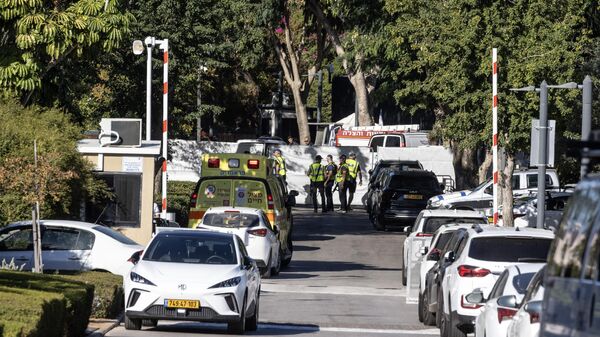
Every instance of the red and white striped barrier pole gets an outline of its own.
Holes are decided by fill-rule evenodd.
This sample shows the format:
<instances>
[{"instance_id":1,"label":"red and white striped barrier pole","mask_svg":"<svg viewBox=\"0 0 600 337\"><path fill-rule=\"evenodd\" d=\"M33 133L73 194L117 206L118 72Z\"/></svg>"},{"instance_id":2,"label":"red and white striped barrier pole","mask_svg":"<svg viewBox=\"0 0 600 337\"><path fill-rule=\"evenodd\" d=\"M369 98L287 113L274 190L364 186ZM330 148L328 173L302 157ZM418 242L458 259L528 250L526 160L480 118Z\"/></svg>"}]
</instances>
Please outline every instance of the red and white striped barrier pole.
<instances>
[{"instance_id":1,"label":"red and white striped barrier pole","mask_svg":"<svg viewBox=\"0 0 600 337\"><path fill-rule=\"evenodd\" d=\"M168 39L163 39L159 48L163 50L163 110L162 133L162 156L164 159L162 163L162 199L161 218L166 220L167 216L167 169L168 147L168 75L168 64L169 58L168 49Z\"/></svg>"},{"instance_id":2,"label":"red and white striped barrier pole","mask_svg":"<svg viewBox=\"0 0 600 337\"><path fill-rule=\"evenodd\" d=\"M493 100L492 111L493 119L492 123L493 135L492 139L493 163L493 224L498 226L498 182L499 178L498 165L498 127L497 123L498 115L498 106L497 83L498 72L497 59L497 48L493 48L493 53L492 57L493 65L493 73L492 82Z\"/></svg>"}]
</instances>

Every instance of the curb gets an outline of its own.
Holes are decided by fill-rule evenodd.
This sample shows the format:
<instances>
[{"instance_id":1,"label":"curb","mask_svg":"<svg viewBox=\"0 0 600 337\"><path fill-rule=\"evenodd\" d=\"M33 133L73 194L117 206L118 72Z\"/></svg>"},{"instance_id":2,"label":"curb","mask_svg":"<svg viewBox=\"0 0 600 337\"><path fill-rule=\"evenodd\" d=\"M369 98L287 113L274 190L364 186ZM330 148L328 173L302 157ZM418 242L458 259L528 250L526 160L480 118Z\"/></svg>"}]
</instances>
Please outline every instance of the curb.
<instances>
[{"instance_id":1,"label":"curb","mask_svg":"<svg viewBox=\"0 0 600 337\"><path fill-rule=\"evenodd\" d=\"M106 326L93 331L85 336L86 337L102 337L107 333L116 327L119 326L123 319L123 313L121 313L115 320Z\"/></svg>"}]
</instances>

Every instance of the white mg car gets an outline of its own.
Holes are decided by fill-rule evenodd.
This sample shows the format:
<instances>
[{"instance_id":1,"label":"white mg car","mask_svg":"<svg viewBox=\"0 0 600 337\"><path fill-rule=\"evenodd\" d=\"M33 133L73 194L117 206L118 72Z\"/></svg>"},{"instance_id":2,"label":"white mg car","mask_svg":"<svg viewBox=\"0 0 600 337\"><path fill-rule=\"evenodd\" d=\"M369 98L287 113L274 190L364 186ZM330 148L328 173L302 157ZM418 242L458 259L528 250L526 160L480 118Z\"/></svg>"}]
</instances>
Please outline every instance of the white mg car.
<instances>
[{"instance_id":1,"label":"white mg car","mask_svg":"<svg viewBox=\"0 0 600 337\"><path fill-rule=\"evenodd\" d=\"M259 317L259 300L261 280L256 263L248 256L243 243L236 235L189 229L164 229L155 235L144 251L135 254L130 258L135 265L124 279L125 297L125 328L129 330L140 330L143 320L154 326L161 320L170 320L227 323L229 332L240 334L247 330L256 330Z\"/></svg>"},{"instance_id":2,"label":"white mg car","mask_svg":"<svg viewBox=\"0 0 600 337\"><path fill-rule=\"evenodd\" d=\"M214 207L207 210L201 222L196 228L237 235L243 242L250 257L255 260L260 270L263 277L267 278L273 275L278 275L281 267L280 248L280 243L278 239L278 227L272 227L264 212L258 209L243 207Z\"/></svg>"}]
</instances>

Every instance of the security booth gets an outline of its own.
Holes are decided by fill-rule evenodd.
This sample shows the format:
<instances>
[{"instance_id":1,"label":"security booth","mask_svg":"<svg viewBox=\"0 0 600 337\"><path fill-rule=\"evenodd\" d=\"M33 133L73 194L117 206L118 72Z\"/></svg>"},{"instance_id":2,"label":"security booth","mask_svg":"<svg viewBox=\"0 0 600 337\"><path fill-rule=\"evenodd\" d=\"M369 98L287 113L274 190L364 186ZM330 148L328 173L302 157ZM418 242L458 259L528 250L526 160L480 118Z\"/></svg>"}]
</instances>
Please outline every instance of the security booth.
<instances>
[{"instance_id":1,"label":"security booth","mask_svg":"<svg viewBox=\"0 0 600 337\"><path fill-rule=\"evenodd\" d=\"M94 223L101 223L117 230L142 245L146 244L152 236L153 229L154 179L156 171L160 165L161 141L141 141L141 119L103 119L101 123L102 130L96 139L82 139L77 143L78 151L93 165L96 176L106 182L114 194L115 200L100 207L82 207L80 216L82 220Z\"/></svg>"}]
</instances>

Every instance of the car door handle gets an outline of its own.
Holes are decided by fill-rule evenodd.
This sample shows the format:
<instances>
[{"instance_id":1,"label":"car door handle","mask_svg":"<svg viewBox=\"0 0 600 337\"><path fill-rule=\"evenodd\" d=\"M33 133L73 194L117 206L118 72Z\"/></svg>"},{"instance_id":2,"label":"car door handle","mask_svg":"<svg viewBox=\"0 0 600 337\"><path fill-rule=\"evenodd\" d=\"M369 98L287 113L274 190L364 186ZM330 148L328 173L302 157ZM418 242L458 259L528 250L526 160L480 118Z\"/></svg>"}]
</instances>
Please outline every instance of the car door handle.
<instances>
[{"instance_id":1,"label":"car door handle","mask_svg":"<svg viewBox=\"0 0 600 337\"><path fill-rule=\"evenodd\" d=\"M72 256L67 259L71 260L81 260L81 258L77 256Z\"/></svg>"},{"instance_id":2,"label":"car door handle","mask_svg":"<svg viewBox=\"0 0 600 337\"><path fill-rule=\"evenodd\" d=\"M19 257L14 259L17 261L29 261L30 259L26 257Z\"/></svg>"}]
</instances>

